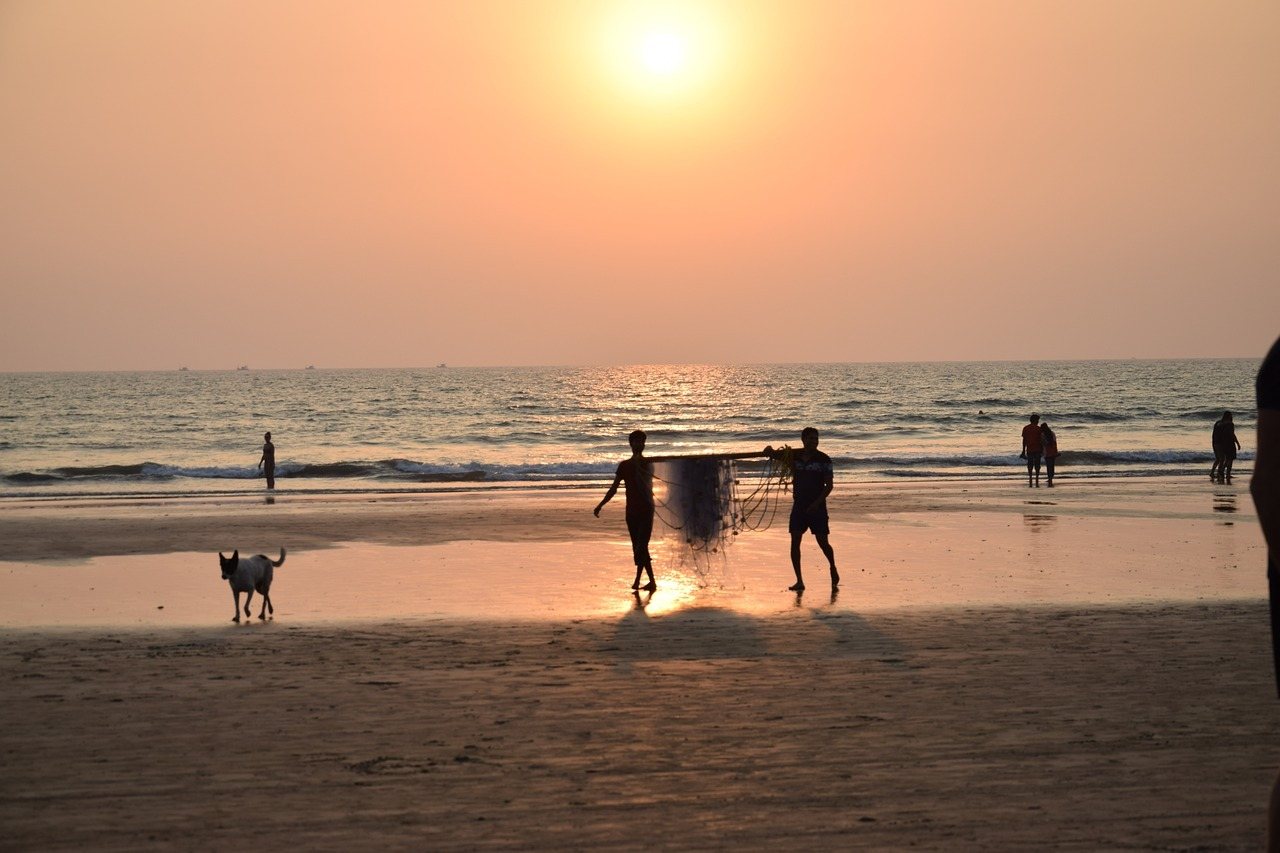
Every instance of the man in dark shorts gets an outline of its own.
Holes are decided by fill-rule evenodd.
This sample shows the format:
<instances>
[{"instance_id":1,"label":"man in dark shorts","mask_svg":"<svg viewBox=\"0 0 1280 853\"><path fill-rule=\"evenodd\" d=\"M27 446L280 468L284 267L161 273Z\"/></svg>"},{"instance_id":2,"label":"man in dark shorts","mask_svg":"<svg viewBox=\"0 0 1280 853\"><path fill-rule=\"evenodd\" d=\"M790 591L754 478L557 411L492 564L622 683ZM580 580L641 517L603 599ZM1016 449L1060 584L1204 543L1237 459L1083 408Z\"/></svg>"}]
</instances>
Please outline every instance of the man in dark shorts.
<instances>
[{"instance_id":1,"label":"man in dark shorts","mask_svg":"<svg viewBox=\"0 0 1280 853\"><path fill-rule=\"evenodd\" d=\"M836 566L833 548L829 543L829 518L825 500L833 489L833 466L830 457L818 450L819 432L815 427L806 427L801 434L802 450L791 456L793 504L789 524L791 539L790 553L796 581L789 589L798 592L805 590L801 569L801 542L806 531L811 531L819 546L829 562L830 576L833 589L837 587L840 579ZM772 459L782 458L784 451L775 451L770 445L763 450Z\"/></svg>"},{"instance_id":2,"label":"man in dark shorts","mask_svg":"<svg viewBox=\"0 0 1280 853\"><path fill-rule=\"evenodd\" d=\"M1039 427L1039 414L1031 414L1029 420L1029 424L1022 429L1022 449L1020 457L1027 461L1028 483L1029 487L1033 485L1032 477L1034 472L1034 484L1038 486L1042 459L1043 448L1042 433Z\"/></svg>"},{"instance_id":3,"label":"man in dark shorts","mask_svg":"<svg viewBox=\"0 0 1280 853\"><path fill-rule=\"evenodd\" d=\"M649 582L642 589L652 592L656 587L649 547L654 522L653 473L652 464L642 456L648 435L642 431L636 430L629 434L629 442L633 452L633 456L619 464L613 481L606 494L594 510L594 516L599 517L601 510L616 493L620 482L625 483L626 521L632 544L636 571L631 589L640 589L641 573L647 571Z\"/></svg>"},{"instance_id":4,"label":"man in dark shorts","mask_svg":"<svg viewBox=\"0 0 1280 853\"><path fill-rule=\"evenodd\" d=\"M1251 491L1268 550L1268 577L1273 655L1277 678L1277 688L1280 695L1280 340L1276 340L1257 374L1256 389L1258 414L1256 451ZM1268 825L1268 850L1280 850L1280 778L1271 791Z\"/></svg>"},{"instance_id":5,"label":"man in dark shorts","mask_svg":"<svg viewBox=\"0 0 1280 853\"><path fill-rule=\"evenodd\" d=\"M259 462L258 467L263 469L266 479L268 489L274 489L275 448L271 440L271 433L267 431L264 435L264 443L261 457Z\"/></svg>"}]
</instances>

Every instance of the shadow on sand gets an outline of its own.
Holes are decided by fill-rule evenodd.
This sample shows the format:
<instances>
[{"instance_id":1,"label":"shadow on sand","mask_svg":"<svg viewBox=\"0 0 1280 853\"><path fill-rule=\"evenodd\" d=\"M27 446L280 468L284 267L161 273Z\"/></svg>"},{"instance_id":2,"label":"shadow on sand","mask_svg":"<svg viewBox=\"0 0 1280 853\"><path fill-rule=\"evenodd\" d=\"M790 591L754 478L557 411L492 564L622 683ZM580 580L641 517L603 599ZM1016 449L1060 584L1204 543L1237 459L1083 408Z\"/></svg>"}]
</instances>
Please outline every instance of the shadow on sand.
<instances>
[{"instance_id":1,"label":"shadow on sand","mask_svg":"<svg viewBox=\"0 0 1280 853\"><path fill-rule=\"evenodd\" d=\"M772 616L756 616L717 606L693 606L650 617L647 609L652 596L637 594L633 608L621 619L603 651L608 651L627 661L846 657L878 660L889 665L905 665L908 652L900 642L854 612L831 609L831 604L813 608L804 607L798 596L795 610Z\"/></svg>"}]
</instances>

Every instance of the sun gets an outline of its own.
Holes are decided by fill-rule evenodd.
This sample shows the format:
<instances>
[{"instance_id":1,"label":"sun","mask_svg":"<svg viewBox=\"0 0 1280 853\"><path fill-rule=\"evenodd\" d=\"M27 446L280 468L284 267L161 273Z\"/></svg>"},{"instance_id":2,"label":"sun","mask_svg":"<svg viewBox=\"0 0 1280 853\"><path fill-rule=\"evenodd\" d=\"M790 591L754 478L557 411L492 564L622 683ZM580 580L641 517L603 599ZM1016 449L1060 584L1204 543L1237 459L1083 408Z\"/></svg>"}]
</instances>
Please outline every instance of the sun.
<instances>
[{"instance_id":1,"label":"sun","mask_svg":"<svg viewBox=\"0 0 1280 853\"><path fill-rule=\"evenodd\" d=\"M643 69L649 73L659 77L669 77L677 75L688 68L690 56L688 40L682 33L662 30L655 30L641 35L637 42L637 57Z\"/></svg>"},{"instance_id":2,"label":"sun","mask_svg":"<svg viewBox=\"0 0 1280 853\"><path fill-rule=\"evenodd\" d=\"M723 72L725 53L725 30L723 16L715 15L715 6L690 0L675 3L650 2L621 4L611 7L611 13L602 18L597 41L598 65L612 89L637 101L668 102L689 99L712 88Z\"/></svg>"}]
</instances>

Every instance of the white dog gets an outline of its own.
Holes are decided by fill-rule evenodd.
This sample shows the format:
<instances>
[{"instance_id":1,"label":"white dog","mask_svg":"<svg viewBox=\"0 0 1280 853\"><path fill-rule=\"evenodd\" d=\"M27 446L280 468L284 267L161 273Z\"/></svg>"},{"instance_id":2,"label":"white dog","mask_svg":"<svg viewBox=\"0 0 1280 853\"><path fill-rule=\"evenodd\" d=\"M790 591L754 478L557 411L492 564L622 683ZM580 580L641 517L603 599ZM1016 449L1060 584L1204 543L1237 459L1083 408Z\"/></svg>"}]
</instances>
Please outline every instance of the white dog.
<instances>
[{"instance_id":1,"label":"white dog","mask_svg":"<svg viewBox=\"0 0 1280 853\"><path fill-rule=\"evenodd\" d=\"M258 555L242 559L238 557L238 550L234 551L232 556L228 558L219 553L222 578L228 581L233 592L235 611L233 621L238 623L240 619L239 599L242 592L248 593L243 612L247 618L250 614L250 606L255 590L263 596L263 605L258 618L264 621L266 612L275 613L269 595L270 588L273 578L273 569L285 563L286 549L282 546L279 561L274 561L264 555Z\"/></svg>"}]
</instances>

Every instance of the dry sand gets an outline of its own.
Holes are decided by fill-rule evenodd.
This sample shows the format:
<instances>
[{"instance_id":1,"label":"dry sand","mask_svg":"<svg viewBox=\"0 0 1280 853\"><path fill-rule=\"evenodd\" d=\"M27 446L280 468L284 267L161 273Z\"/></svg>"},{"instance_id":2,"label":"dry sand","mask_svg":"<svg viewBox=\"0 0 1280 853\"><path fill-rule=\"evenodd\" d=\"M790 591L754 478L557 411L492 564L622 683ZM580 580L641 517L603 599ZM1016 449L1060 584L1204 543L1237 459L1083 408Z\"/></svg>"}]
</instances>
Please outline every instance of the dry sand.
<instances>
[{"instance_id":1,"label":"dry sand","mask_svg":"<svg viewBox=\"0 0 1280 853\"><path fill-rule=\"evenodd\" d=\"M671 569L654 597L631 598L620 519L564 518L583 496L417 499L405 502L286 501L270 507L182 502L162 508L189 540L159 528L157 506L0 506L0 532L27 560L40 546L59 555L186 552L47 564L0 563L0 756L0 819L7 848L282 847L839 847L1256 849L1262 843L1264 798L1280 761L1259 538L1244 489L1150 483L1036 492L959 484L886 489L841 503L832 533L847 579L834 602L808 549L811 588L802 598L786 595L785 538L774 533L736 544L728 588L702 589ZM292 550L279 576L276 620L235 626L211 551L254 538L264 551L283 538ZM534 542L511 521L545 518L560 536ZM9 604L40 590L51 603L42 612ZM156 610L154 585L167 576L165 611Z\"/></svg>"}]
</instances>

